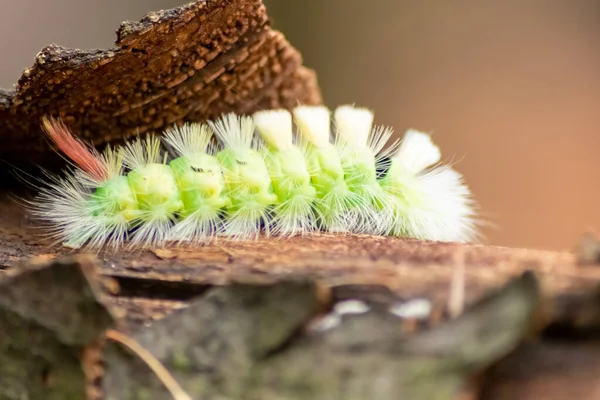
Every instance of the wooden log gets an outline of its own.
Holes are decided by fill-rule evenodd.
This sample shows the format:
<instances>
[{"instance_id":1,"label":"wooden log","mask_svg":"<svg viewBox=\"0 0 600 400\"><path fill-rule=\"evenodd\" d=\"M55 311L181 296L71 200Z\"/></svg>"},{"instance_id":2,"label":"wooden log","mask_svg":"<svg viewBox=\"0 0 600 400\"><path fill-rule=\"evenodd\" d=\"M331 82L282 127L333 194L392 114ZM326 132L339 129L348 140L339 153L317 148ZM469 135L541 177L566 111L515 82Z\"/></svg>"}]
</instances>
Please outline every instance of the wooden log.
<instances>
[{"instance_id":1,"label":"wooden log","mask_svg":"<svg viewBox=\"0 0 600 400\"><path fill-rule=\"evenodd\" d=\"M265 8L261 0L197 0L181 7L150 13L138 22L124 22L118 30L115 47L104 50L79 50L50 45L40 51L32 67L28 68L18 82L15 90L0 90L0 159L23 168L35 164L47 165L61 161L48 145L40 126L40 119L45 115L61 117L77 135L97 145L118 142L135 135L160 131L168 126L189 121L203 122L229 112L243 114L266 108L291 108L299 103L320 104L321 99L314 72L303 67L300 54L287 42L282 34L271 29Z\"/></svg>"},{"instance_id":2,"label":"wooden log","mask_svg":"<svg viewBox=\"0 0 600 400\"><path fill-rule=\"evenodd\" d=\"M380 309L364 309L349 315L331 313L305 329L306 322L315 317L320 309L318 291L304 283L280 282L273 285L244 285L236 284L214 289L182 311L174 313L146 328L135 331L132 337L149 350L170 370L192 398L215 399L327 399L338 397L349 399L375 398L382 399L452 399L469 374L480 370L512 350L527 330L539 299L536 282L532 275L526 275L480 303L459 318L417 335L406 335L400 328L400 319L388 311ZM157 399L168 398L155 377L139 360L112 345L107 354L107 374L103 388L109 400L144 396ZM335 323L328 322L337 316Z\"/></svg>"}]
</instances>

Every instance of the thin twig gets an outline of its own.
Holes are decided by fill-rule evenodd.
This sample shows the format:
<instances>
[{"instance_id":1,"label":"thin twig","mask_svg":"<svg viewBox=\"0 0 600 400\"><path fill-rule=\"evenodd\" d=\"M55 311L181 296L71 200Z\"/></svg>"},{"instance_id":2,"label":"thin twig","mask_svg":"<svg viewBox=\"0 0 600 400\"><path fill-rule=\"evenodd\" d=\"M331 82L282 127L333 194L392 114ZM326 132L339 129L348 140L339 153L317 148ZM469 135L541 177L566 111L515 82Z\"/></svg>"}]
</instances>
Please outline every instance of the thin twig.
<instances>
[{"instance_id":1,"label":"thin twig","mask_svg":"<svg viewBox=\"0 0 600 400\"><path fill-rule=\"evenodd\" d=\"M465 252L462 248L457 250L457 260L452 274L447 309L450 317L454 318L460 315L464 311L465 297Z\"/></svg>"},{"instance_id":2,"label":"thin twig","mask_svg":"<svg viewBox=\"0 0 600 400\"><path fill-rule=\"evenodd\" d=\"M106 337L125 346L133 352L148 365L171 394L175 400L193 400L183 389L170 373L158 359L136 341L132 338L118 331L110 329L106 333Z\"/></svg>"}]
</instances>

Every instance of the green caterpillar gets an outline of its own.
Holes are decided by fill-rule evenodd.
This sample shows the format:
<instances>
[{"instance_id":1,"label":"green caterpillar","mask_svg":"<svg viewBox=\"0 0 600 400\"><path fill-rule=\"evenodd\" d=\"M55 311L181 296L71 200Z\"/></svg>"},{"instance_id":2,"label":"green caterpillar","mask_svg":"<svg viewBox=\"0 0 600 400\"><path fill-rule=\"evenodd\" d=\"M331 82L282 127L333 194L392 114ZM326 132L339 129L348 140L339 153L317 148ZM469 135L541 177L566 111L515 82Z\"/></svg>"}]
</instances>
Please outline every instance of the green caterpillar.
<instances>
[{"instance_id":1,"label":"green caterpillar","mask_svg":"<svg viewBox=\"0 0 600 400\"><path fill-rule=\"evenodd\" d=\"M461 175L448 166L438 166L441 156L429 135L412 130L407 132L402 142L396 142L384 149L392 134L391 128L373 127L373 113L367 109L350 106L339 106L334 113L334 135L330 134L330 111L324 107L299 106L291 113L285 110L259 111L251 117L230 114L206 124L188 124L168 129L161 138L152 135L116 149L109 147L101 154L76 139L61 121L44 119L43 126L48 135L63 153L74 162L75 168L62 177L52 177L28 205L31 214L42 222L48 235L57 242L71 247L96 249L106 246L158 247L171 242L201 245L221 237L233 239L252 239L261 234L280 237L309 234L318 230L395 236L444 241L471 241L477 236L474 206L469 189L463 184ZM170 155L162 149L165 143ZM213 134L219 143L214 145Z\"/></svg>"}]
</instances>

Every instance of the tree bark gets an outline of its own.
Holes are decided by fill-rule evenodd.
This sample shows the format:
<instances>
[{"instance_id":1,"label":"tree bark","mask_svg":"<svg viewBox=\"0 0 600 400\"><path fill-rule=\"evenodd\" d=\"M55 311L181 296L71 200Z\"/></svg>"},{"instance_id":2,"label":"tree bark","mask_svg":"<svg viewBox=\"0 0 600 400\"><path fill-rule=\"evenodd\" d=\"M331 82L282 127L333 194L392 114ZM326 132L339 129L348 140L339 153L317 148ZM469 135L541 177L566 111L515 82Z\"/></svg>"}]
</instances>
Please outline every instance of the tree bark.
<instances>
[{"instance_id":1,"label":"tree bark","mask_svg":"<svg viewBox=\"0 0 600 400\"><path fill-rule=\"evenodd\" d=\"M13 91L0 91L0 158L23 169L32 165L55 165L61 161L48 145L40 125L42 116L61 117L76 135L97 145L120 142L132 136L153 132L159 133L169 126L186 122L203 122L229 112L244 114L266 108L291 108L298 104L320 104L321 98L314 72L303 67L300 54L287 42L282 34L271 29L262 0L198 0L182 7L150 13L138 22L125 21L118 30L115 47L104 50L80 50L51 45L41 50L32 66L26 70Z\"/></svg>"}]
</instances>

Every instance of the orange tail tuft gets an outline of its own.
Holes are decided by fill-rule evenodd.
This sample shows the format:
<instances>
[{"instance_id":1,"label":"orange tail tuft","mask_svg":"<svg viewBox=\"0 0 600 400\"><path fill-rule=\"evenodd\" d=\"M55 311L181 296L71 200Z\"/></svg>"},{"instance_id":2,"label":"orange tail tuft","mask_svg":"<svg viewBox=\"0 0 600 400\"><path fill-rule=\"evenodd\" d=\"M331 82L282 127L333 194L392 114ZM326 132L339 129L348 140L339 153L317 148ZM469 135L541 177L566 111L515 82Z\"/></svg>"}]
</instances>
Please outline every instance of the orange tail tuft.
<instances>
[{"instance_id":1,"label":"orange tail tuft","mask_svg":"<svg viewBox=\"0 0 600 400\"><path fill-rule=\"evenodd\" d=\"M108 179L108 171L102 160L97 156L81 141L74 136L63 122L59 120L49 119L44 117L42 121L43 127L47 134L65 155L70 158L73 162L94 179L100 182L104 181Z\"/></svg>"}]
</instances>

